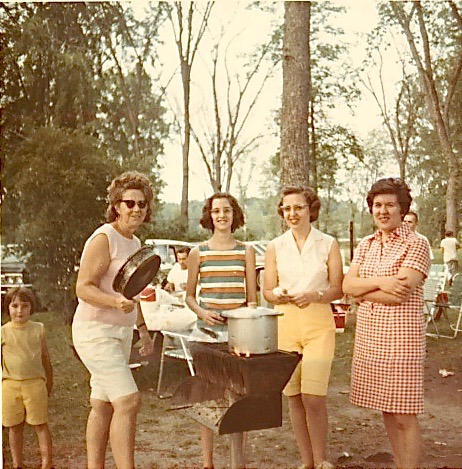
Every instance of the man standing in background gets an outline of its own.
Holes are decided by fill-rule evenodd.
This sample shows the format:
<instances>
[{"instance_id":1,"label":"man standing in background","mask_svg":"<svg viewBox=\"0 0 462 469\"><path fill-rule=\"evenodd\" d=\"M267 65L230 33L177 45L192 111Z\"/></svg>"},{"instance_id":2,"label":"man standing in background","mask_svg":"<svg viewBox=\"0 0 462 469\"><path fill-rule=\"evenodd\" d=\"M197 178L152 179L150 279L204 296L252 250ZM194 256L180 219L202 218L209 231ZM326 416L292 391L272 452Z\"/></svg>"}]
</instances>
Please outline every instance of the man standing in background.
<instances>
[{"instance_id":1,"label":"man standing in background","mask_svg":"<svg viewBox=\"0 0 462 469\"><path fill-rule=\"evenodd\" d=\"M434 261L434 256L432 251L431 246L427 237L417 232L416 230L418 223L418 216L416 212L410 211L404 216L404 221L408 226L411 230L421 237L426 240L429 245L430 249L430 260Z\"/></svg>"},{"instance_id":2,"label":"man standing in background","mask_svg":"<svg viewBox=\"0 0 462 469\"><path fill-rule=\"evenodd\" d=\"M187 262L190 250L190 247L182 247L177 250L177 261L170 271L167 277L167 284L164 289L170 292L177 291L184 291L186 287L188 272Z\"/></svg>"},{"instance_id":3,"label":"man standing in background","mask_svg":"<svg viewBox=\"0 0 462 469\"><path fill-rule=\"evenodd\" d=\"M448 229L445 234L445 238L441 241L440 246L443 251L443 261L447 267L449 284L451 284L453 276L457 273L458 269L458 260L457 251L460 247L460 243L458 241L454 236L454 233Z\"/></svg>"}]
</instances>

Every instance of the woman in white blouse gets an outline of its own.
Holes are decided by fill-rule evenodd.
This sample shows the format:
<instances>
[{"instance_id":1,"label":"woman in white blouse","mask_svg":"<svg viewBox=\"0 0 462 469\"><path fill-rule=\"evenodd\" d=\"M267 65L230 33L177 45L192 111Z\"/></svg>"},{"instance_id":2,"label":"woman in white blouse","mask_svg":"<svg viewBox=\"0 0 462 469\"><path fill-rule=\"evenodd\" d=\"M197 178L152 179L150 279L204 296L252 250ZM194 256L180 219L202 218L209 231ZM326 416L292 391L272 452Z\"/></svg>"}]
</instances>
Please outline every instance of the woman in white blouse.
<instances>
[{"instance_id":1,"label":"woman in white blouse","mask_svg":"<svg viewBox=\"0 0 462 469\"><path fill-rule=\"evenodd\" d=\"M318 219L320 207L319 197L308 187L289 187L284 189L278 207L278 212L289 228L284 234L272 240L266 251L264 293L266 300L274 304L276 309L284 313L279 319L279 330L278 345L280 350L295 351L302 354L302 359L283 391L288 398L291 422L301 456L303 468L327 469L333 467L326 459L327 427L326 395L335 346L335 325L331 309L330 302L342 297L342 263L339 245L334 238L319 231L310 224Z\"/></svg>"}]
</instances>

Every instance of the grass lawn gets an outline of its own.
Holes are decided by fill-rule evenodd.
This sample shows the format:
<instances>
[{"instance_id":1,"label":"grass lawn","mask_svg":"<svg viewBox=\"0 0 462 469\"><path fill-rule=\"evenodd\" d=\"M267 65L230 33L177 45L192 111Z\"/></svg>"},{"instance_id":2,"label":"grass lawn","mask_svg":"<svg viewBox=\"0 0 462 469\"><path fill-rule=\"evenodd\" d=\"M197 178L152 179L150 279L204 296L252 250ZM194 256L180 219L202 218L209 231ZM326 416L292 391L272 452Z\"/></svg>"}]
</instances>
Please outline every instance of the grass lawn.
<instances>
[{"instance_id":1,"label":"grass lawn","mask_svg":"<svg viewBox=\"0 0 462 469\"><path fill-rule=\"evenodd\" d=\"M54 461L56 469L84 469L86 464L85 445L85 427L89 409L89 376L85 368L74 355L71 345L70 327L57 313L35 313L33 320L44 322L54 371L54 387L49 403L50 428L53 436ZM455 340L427 340L428 357L426 367L427 412L422 421L426 467L462 467L462 457L457 449L461 429L460 420L462 389L461 370L462 334ZM330 421L329 452L337 467L375 468L382 467L370 457L390 451L380 418L367 410L359 410L348 403L351 358L354 341L354 325L350 320L343 334L337 334L336 354L333 366L328 401ZM134 375L142 394L142 405L137 426L137 467L141 469L200 468L200 448L197 424L171 410L169 399L159 399L155 393L158 368L159 346L157 342L157 350L149 364L134 371ZM287 414L287 405L284 400L283 427L249 433L249 468L282 469L299 465L299 458ZM34 432L26 425L24 453L24 460L26 468L37 467L39 460L38 446ZM165 374L165 387L173 388L188 375L186 363L176 361L167 363L168 370ZM217 468L226 467L229 450L226 438L216 438ZM7 468L11 464L7 432L3 430L4 463ZM438 372L440 368L455 371L455 375L447 379L442 379ZM106 469L113 469L112 455L108 452ZM437 445L433 442L443 442L445 446ZM346 460L344 452L351 454Z\"/></svg>"}]
</instances>

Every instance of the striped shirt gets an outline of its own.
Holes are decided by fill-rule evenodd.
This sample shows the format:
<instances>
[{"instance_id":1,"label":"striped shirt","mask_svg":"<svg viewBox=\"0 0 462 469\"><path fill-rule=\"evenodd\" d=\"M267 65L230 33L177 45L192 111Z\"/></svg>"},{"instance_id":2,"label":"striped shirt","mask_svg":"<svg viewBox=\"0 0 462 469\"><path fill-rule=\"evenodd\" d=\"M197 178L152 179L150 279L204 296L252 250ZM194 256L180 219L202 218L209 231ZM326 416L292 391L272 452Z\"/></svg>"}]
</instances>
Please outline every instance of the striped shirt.
<instances>
[{"instance_id":1,"label":"striped shirt","mask_svg":"<svg viewBox=\"0 0 462 469\"><path fill-rule=\"evenodd\" d=\"M246 282L246 247L243 243L237 242L233 249L225 250L212 250L206 245L199 245L200 262L199 265L199 277L200 285L199 302L200 306L206 309L221 310L228 310L237 308L246 304L246 290L245 286Z\"/></svg>"}]
</instances>

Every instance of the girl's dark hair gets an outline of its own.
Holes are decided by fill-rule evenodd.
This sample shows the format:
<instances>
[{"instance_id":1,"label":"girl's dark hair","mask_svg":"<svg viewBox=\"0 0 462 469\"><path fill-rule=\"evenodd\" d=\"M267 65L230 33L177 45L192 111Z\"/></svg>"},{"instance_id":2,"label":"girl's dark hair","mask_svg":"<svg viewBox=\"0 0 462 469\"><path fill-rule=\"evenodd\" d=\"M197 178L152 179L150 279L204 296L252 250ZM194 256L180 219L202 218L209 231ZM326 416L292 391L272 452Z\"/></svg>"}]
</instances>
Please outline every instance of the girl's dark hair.
<instances>
[{"instance_id":1,"label":"girl's dark hair","mask_svg":"<svg viewBox=\"0 0 462 469\"><path fill-rule=\"evenodd\" d=\"M115 206L122 200L123 194L126 190L135 189L142 191L148 204L146 215L144 222L148 222L151 220L152 208L152 203L154 196L152 185L147 176L135 171L128 171L113 179L111 184L107 187L109 204L106 213L106 222L110 223L116 220L118 216Z\"/></svg>"},{"instance_id":2,"label":"girl's dark hair","mask_svg":"<svg viewBox=\"0 0 462 469\"><path fill-rule=\"evenodd\" d=\"M374 199L377 195L386 194L393 194L397 196L397 200L400 206L402 218L409 212L410 205L411 207L412 198L410 194L410 190L406 183L400 178L383 178L374 183L368 193L366 199L370 213L372 214L372 208Z\"/></svg>"},{"instance_id":3,"label":"girl's dark hair","mask_svg":"<svg viewBox=\"0 0 462 469\"><path fill-rule=\"evenodd\" d=\"M5 295L4 302L4 307L9 315L9 306L12 301L17 298L22 301L31 304L31 315L36 311L37 301L35 293L31 289L24 287L15 287L10 289L9 289Z\"/></svg>"},{"instance_id":4,"label":"girl's dark hair","mask_svg":"<svg viewBox=\"0 0 462 469\"><path fill-rule=\"evenodd\" d=\"M236 199L231 195L229 193L217 192L207 199L206 200L202 209L202 217L200 221L201 226L207 229L209 229L213 232L215 228L214 227L211 215L213 200L223 198L228 200L233 210L233 220L231 228L231 232L235 233L234 232L245 224L245 220L243 212Z\"/></svg>"},{"instance_id":5,"label":"girl's dark hair","mask_svg":"<svg viewBox=\"0 0 462 469\"><path fill-rule=\"evenodd\" d=\"M315 192L311 188L303 186L288 186L290 187L283 188L277 211L280 216L284 217L282 209L284 196L285 197L292 194L301 194L305 198L306 202L309 206L310 216L310 222L313 222L317 220L319 216L319 212L321 207L321 203L319 198Z\"/></svg>"}]
</instances>

